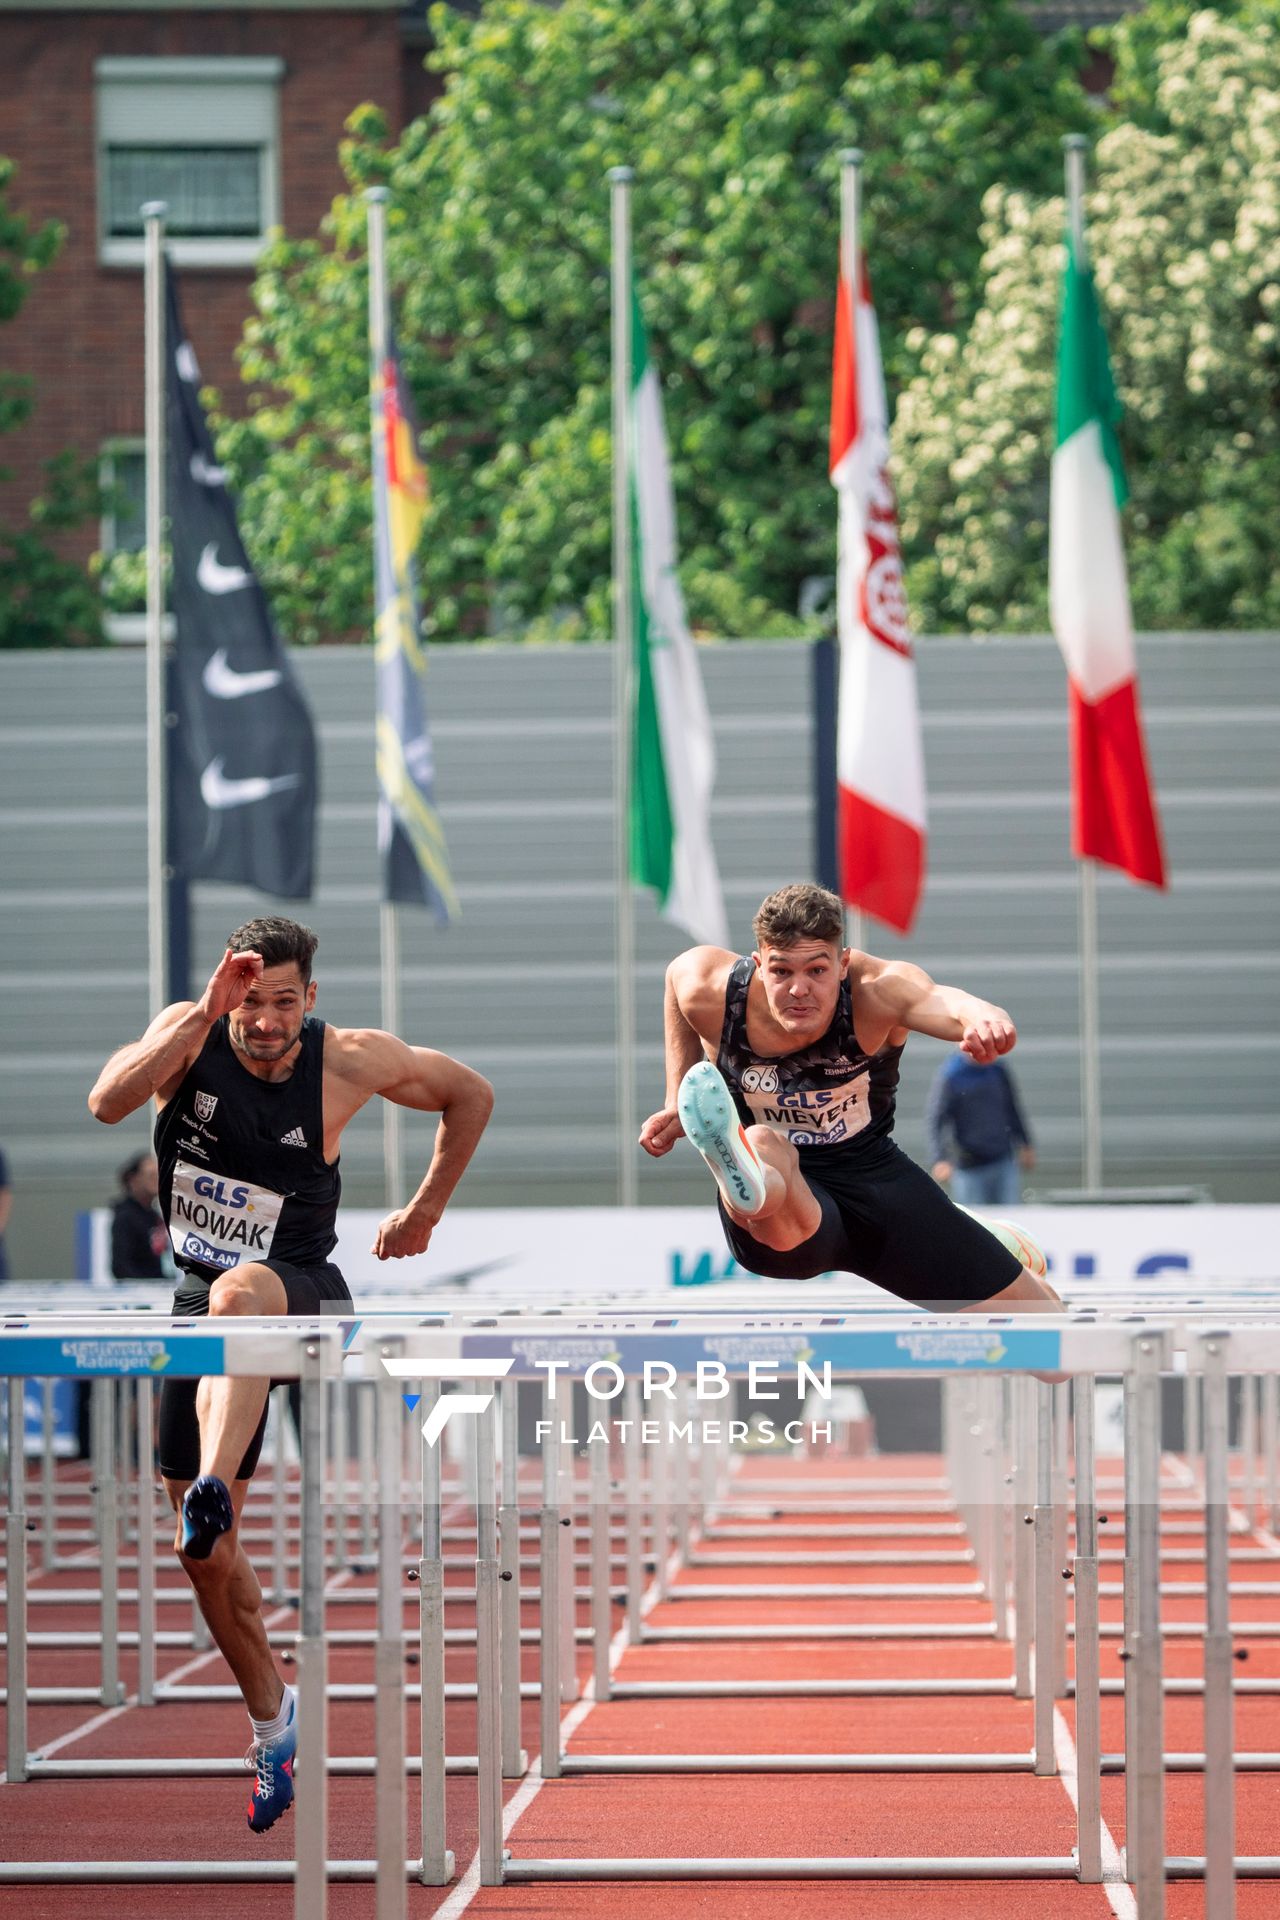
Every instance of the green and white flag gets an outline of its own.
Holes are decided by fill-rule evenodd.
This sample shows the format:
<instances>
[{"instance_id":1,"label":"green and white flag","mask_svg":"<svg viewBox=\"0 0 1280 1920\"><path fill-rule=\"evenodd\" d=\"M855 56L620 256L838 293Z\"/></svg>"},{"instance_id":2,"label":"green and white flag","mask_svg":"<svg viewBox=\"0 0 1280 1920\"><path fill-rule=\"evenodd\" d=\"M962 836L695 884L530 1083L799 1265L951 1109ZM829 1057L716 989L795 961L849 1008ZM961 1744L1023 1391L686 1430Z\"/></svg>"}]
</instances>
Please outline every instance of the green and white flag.
<instances>
[{"instance_id":1,"label":"green and white flag","mask_svg":"<svg viewBox=\"0 0 1280 1920\"><path fill-rule=\"evenodd\" d=\"M678 579L674 503L659 384L648 353L647 339L633 282L630 480L634 665L629 813L631 880L656 891L662 914L702 943L728 946L728 926L711 833L710 808L715 769L713 737L700 671Z\"/></svg>"}]
</instances>

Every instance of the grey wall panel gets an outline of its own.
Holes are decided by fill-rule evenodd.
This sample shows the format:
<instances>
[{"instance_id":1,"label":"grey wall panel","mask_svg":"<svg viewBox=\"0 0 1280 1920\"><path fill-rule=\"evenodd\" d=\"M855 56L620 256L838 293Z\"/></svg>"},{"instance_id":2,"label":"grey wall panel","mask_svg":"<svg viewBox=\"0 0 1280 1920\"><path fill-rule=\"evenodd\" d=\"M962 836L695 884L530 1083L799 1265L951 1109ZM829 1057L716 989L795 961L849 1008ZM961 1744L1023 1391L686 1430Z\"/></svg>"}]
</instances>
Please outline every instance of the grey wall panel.
<instances>
[{"instance_id":1,"label":"grey wall panel","mask_svg":"<svg viewBox=\"0 0 1280 1920\"><path fill-rule=\"evenodd\" d=\"M611 663L607 649L487 646L433 651L428 679L441 804L464 914L448 931L413 911L402 912L403 1024L410 1037L474 1059L498 1087L498 1113L464 1190L472 1202L610 1200L616 1165ZM1280 703L1276 635L1141 635L1142 694L1174 882L1166 896L1100 875L1105 1142L1111 1178L1221 1179L1236 1198L1276 1193L1277 962ZM0 655L0 1134L40 1216L13 1231L32 1272L66 1269L71 1206L101 1197L113 1167L148 1131L142 1116L108 1130L90 1120L83 1099L103 1057L144 1024L146 970L143 678L140 654ZM918 650L930 802L929 887L909 939L868 922L865 943L1009 1005L1023 1036L1014 1062L1052 1185L1078 1177L1077 886L1070 855L1064 672L1051 639L926 640ZM379 1021L377 871L374 853L372 658L363 649L319 649L296 658L322 732L323 796L318 897L291 907L219 885L194 889L193 961L199 988L233 925L259 911L293 911L319 931L320 1012L344 1025ZM701 650L719 762L714 828L735 945L750 947L750 916L765 891L812 869L810 649L745 642ZM662 971L687 940L642 895L636 899L637 1101L643 1111L661 1095ZM922 1110L942 1046L914 1039L904 1061L899 1138L923 1153ZM372 1110L351 1127L343 1160L349 1194L377 1198L382 1129ZM647 1201L706 1197L698 1161L687 1150L638 1169ZM407 1116L410 1155L430 1154L431 1120Z\"/></svg>"}]
</instances>

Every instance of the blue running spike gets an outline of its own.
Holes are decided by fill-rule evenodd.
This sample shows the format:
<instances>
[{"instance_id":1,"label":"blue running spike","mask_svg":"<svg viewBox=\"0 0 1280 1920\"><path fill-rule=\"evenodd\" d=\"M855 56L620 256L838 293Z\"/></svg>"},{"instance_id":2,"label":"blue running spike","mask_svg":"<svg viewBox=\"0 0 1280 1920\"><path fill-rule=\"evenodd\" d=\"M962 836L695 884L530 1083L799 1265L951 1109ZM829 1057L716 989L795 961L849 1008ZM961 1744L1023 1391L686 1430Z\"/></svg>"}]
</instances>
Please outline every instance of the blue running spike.
<instances>
[{"instance_id":1,"label":"blue running spike","mask_svg":"<svg viewBox=\"0 0 1280 1920\"><path fill-rule=\"evenodd\" d=\"M297 1742L297 1696L290 1690L290 1716L284 1731L274 1741L253 1743L246 1757L246 1764L255 1769L256 1776L248 1804L247 1823L253 1832L266 1832L292 1804L294 1797L293 1773Z\"/></svg>"},{"instance_id":2,"label":"blue running spike","mask_svg":"<svg viewBox=\"0 0 1280 1920\"><path fill-rule=\"evenodd\" d=\"M213 1475L201 1475L188 1487L183 1499L181 1513L182 1529L181 1552L190 1559L207 1559L219 1537L230 1531L234 1524L234 1510L229 1492L223 1481Z\"/></svg>"}]
</instances>

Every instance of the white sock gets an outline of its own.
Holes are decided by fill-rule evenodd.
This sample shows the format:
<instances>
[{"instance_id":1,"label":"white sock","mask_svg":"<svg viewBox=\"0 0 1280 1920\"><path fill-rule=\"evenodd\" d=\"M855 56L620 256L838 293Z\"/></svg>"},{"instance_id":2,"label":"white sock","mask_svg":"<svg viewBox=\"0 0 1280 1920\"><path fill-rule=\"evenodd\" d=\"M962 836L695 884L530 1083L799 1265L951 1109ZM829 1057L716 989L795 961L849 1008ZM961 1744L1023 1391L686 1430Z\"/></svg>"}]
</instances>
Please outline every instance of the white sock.
<instances>
[{"instance_id":1,"label":"white sock","mask_svg":"<svg viewBox=\"0 0 1280 1920\"><path fill-rule=\"evenodd\" d=\"M293 1688L286 1684L283 1689L280 1707L273 1718L260 1721L250 1715L255 1740L260 1743L270 1743L281 1736L290 1722L295 1708L296 1698Z\"/></svg>"}]
</instances>

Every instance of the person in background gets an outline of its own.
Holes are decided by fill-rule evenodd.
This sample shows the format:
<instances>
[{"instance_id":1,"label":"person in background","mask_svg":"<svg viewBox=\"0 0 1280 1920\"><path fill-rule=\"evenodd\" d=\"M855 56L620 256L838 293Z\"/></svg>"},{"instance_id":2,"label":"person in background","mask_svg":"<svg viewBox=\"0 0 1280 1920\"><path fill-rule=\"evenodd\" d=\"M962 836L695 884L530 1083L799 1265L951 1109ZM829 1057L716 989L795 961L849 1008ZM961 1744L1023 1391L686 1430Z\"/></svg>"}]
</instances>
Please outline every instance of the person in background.
<instances>
[{"instance_id":1,"label":"person in background","mask_svg":"<svg viewBox=\"0 0 1280 1920\"><path fill-rule=\"evenodd\" d=\"M0 1147L0 1282L8 1281L10 1274L4 1238L11 1210L12 1195L7 1162L3 1149Z\"/></svg>"},{"instance_id":2,"label":"person in background","mask_svg":"<svg viewBox=\"0 0 1280 1920\"><path fill-rule=\"evenodd\" d=\"M938 1069L931 1087L926 1119L933 1176L950 1187L952 1198L961 1206L1016 1206L1021 1198L1021 1174L1035 1166L1035 1153L1012 1075L1000 1058L981 1063L957 1049Z\"/></svg>"},{"instance_id":3,"label":"person in background","mask_svg":"<svg viewBox=\"0 0 1280 1920\"><path fill-rule=\"evenodd\" d=\"M121 1194L113 1206L111 1224L111 1273L119 1281L170 1278L174 1267L165 1259L170 1237L158 1205L159 1173L156 1156L148 1150L138 1151L117 1171Z\"/></svg>"}]
</instances>

